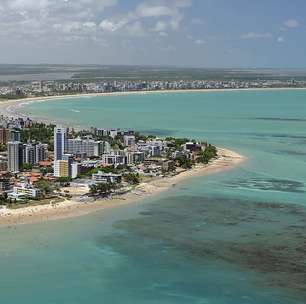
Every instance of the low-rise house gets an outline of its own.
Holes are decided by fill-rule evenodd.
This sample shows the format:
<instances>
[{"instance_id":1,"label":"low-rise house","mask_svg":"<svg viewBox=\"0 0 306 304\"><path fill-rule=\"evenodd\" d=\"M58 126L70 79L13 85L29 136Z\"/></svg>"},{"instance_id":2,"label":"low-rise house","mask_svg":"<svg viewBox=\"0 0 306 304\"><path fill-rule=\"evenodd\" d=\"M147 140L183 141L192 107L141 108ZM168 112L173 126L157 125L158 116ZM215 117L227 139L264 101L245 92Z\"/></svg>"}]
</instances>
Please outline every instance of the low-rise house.
<instances>
[{"instance_id":1,"label":"low-rise house","mask_svg":"<svg viewBox=\"0 0 306 304\"><path fill-rule=\"evenodd\" d=\"M43 176L42 173L36 172L27 172L22 175L22 176L26 178L26 179L29 183L33 184L40 180L42 177Z\"/></svg>"},{"instance_id":2,"label":"low-rise house","mask_svg":"<svg viewBox=\"0 0 306 304\"><path fill-rule=\"evenodd\" d=\"M13 191L9 193L8 194L8 198L11 199L21 200L24 198L29 198L36 199L42 196L42 193L40 189L34 187L33 185L29 184L21 184L13 187Z\"/></svg>"},{"instance_id":3,"label":"low-rise house","mask_svg":"<svg viewBox=\"0 0 306 304\"><path fill-rule=\"evenodd\" d=\"M123 139L125 147L126 146L131 146L135 145L136 141L135 140L135 136L133 135L124 135Z\"/></svg>"},{"instance_id":4,"label":"low-rise house","mask_svg":"<svg viewBox=\"0 0 306 304\"><path fill-rule=\"evenodd\" d=\"M200 152L202 150L202 146L199 144L195 142L187 142L184 146L184 150L186 150L192 152Z\"/></svg>"},{"instance_id":5,"label":"low-rise house","mask_svg":"<svg viewBox=\"0 0 306 304\"><path fill-rule=\"evenodd\" d=\"M102 172L104 171L99 171L99 172L92 175L92 181L95 183L121 183L122 179L122 175L118 174L108 173Z\"/></svg>"},{"instance_id":6,"label":"low-rise house","mask_svg":"<svg viewBox=\"0 0 306 304\"><path fill-rule=\"evenodd\" d=\"M109 154L103 154L102 159L102 164L105 165L111 166L112 165L116 166L121 165L125 165L126 163L126 159L125 155Z\"/></svg>"}]
</instances>

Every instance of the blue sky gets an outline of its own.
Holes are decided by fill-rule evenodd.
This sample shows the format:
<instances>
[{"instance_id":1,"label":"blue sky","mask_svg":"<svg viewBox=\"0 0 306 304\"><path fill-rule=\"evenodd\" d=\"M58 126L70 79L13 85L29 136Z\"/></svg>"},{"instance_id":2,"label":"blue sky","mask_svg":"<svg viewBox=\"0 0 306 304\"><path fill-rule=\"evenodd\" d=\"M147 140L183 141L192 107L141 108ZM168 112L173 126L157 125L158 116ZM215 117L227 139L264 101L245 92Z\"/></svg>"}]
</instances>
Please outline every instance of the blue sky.
<instances>
[{"instance_id":1,"label":"blue sky","mask_svg":"<svg viewBox=\"0 0 306 304\"><path fill-rule=\"evenodd\" d=\"M160 65L170 65L212 67L253 67L306 68L306 58L304 50L306 46L306 1L302 0L150 0L0 0L0 29L1 63L77 63Z\"/></svg>"}]
</instances>

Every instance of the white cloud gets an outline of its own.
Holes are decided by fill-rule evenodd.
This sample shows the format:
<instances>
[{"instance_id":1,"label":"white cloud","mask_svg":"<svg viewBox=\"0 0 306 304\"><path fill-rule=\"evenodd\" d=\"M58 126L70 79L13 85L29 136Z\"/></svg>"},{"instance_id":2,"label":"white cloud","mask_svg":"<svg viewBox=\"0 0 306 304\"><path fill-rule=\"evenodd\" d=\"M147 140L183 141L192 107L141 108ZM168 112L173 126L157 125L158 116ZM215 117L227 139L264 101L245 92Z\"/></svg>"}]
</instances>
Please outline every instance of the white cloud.
<instances>
[{"instance_id":1,"label":"white cloud","mask_svg":"<svg viewBox=\"0 0 306 304\"><path fill-rule=\"evenodd\" d=\"M273 35L269 32L261 33L251 32L247 32L249 33L242 34L241 37L243 39L256 39L267 38L271 38L272 36Z\"/></svg>"},{"instance_id":2,"label":"white cloud","mask_svg":"<svg viewBox=\"0 0 306 304\"><path fill-rule=\"evenodd\" d=\"M113 22L109 20L103 20L100 24L100 28L105 31L113 32L117 30L118 26L118 25Z\"/></svg>"},{"instance_id":3,"label":"white cloud","mask_svg":"<svg viewBox=\"0 0 306 304\"><path fill-rule=\"evenodd\" d=\"M139 5L136 10L136 14L140 17L155 17L166 16L170 16L174 13L173 12L170 7L159 5L149 5L148 3L144 3L140 5Z\"/></svg>"},{"instance_id":4,"label":"white cloud","mask_svg":"<svg viewBox=\"0 0 306 304\"><path fill-rule=\"evenodd\" d=\"M4 2L7 2L8 7L13 10L39 10L48 8L51 4L52 3L48 0L14 0L8 1L4 0Z\"/></svg>"},{"instance_id":5,"label":"white cloud","mask_svg":"<svg viewBox=\"0 0 306 304\"><path fill-rule=\"evenodd\" d=\"M287 28L296 28L300 26L300 24L298 20L294 19L289 19L285 21L284 24Z\"/></svg>"},{"instance_id":6,"label":"white cloud","mask_svg":"<svg viewBox=\"0 0 306 304\"><path fill-rule=\"evenodd\" d=\"M149 32L153 33L155 32L160 36L167 36L169 31L178 31L184 18L182 10L191 6L191 0L148 0L141 3L133 10L123 15L119 15L108 18L101 21L100 26L101 29L106 32L110 32L124 35L129 34L135 36L135 32L139 36ZM156 19L160 20L155 21Z\"/></svg>"},{"instance_id":7,"label":"white cloud","mask_svg":"<svg viewBox=\"0 0 306 304\"><path fill-rule=\"evenodd\" d=\"M280 36L277 38L277 42L281 43L285 41L284 37L283 36Z\"/></svg>"},{"instance_id":8,"label":"white cloud","mask_svg":"<svg viewBox=\"0 0 306 304\"><path fill-rule=\"evenodd\" d=\"M166 22L162 21L157 21L153 29L152 30L156 32L161 32L166 31L166 30L168 26Z\"/></svg>"}]
</instances>

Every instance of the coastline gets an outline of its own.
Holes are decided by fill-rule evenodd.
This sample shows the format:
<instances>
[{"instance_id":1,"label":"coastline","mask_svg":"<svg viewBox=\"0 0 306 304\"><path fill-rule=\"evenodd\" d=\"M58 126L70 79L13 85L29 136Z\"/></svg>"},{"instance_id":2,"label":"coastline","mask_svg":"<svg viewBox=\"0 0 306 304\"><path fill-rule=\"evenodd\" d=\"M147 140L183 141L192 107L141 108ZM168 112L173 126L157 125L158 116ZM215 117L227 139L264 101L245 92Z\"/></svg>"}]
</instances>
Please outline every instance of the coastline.
<instances>
[{"instance_id":1,"label":"coastline","mask_svg":"<svg viewBox=\"0 0 306 304\"><path fill-rule=\"evenodd\" d=\"M77 217L95 212L138 202L166 191L189 178L197 176L202 176L216 173L231 169L237 166L245 160L245 157L233 151L223 148L218 148L218 158L207 165L197 165L192 169L181 172L172 177L161 178L140 184L133 190L125 194L120 195L110 199L102 199L92 202L80 202L75 198L54 204L30 206L16 209L0 209L0 227L42 222L50 220L56 220ZM8 100L0 102L0 113L5 116L14 117L29 117L26 114L19 112L23 107L30 103L42 102L56 100L72 98L87 98L99 96L121 96L135 94L183 93L220 92L232 91L269 90L275 90L274 89L217 89L183 90L142 91L128 92L98 93L58 96L27 98L12 100ZM32 119L47 123L55 123L59 120L46 119L29 115Z\"/></svg>"},{"instance_id":2,"label":"coastline","mask_svg":"<svg viewBox=\"0 0 306 304\"><path fill-rule=\"evenodd\" d=\"M26 117L30 116L34 119L46 123L55 123L59 121L50 118L36 117L30 114L26 114L19 111L24 107L29 104L41 102L61 100L62 99L82 98L101 97L121 96L136 95L156 94L183 93L214 93L224 92L257 91L274 91L297 90L306 90L306 88L289 88L283 87L281 88L252 88L230 89L199 89L163 90L141 91L116 92L104 93L86 93L66 95L60 95L37 97L28 97L20 99L4 100L0 101L0 113L5 116L12 117Z\"/></svg>"},{"instance_id":3,"label":"coastline","mask_svg":"<svg viewBox=\"0 0 306 304\"><path fill-rule=\"evenodd\" d=\"M55 204L41 205L27 207L16 209L0 209L0 227L11 226L22 224L36 223L51 220L56 220L77 217L95 212L138 202L154 196L166 191L176 186L180 183L192 177L213 174L234 168L246 160L245 157L233 151L223 148L218 148L218 158L207 165L196 165L193 169L184 171L172 177L162 178L138 185L135 189L130 192L111 199L103 199L92 202L79 202L73 199L63 202Z\"/></svg>"}]
</instances>

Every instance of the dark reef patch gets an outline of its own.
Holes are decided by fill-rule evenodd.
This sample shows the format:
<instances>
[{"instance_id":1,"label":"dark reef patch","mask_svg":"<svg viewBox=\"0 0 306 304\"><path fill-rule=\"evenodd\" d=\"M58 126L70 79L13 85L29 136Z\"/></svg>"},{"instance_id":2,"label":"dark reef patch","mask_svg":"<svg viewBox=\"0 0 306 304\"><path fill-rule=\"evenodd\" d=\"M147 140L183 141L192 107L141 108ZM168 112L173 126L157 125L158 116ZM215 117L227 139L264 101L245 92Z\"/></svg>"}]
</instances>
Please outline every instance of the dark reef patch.
<instances>
[{"instance_id":1,"label":"dark reef patch","mask_svg":"<svg viewBox=\"0 0 306 304\"><path fill-rule=\"evenodd\" d=\"M266 191L292 192L293 193L304 193L304 183L296 181L270 178L266 179L264 178L251 178L249 179L243 179L233 180L226 183L226 186L233 188L239 188L254 189Z\"/></svg>"},{"instance_id":2,"label":"dark reef patch","mask_svg":"<svg viewBox=\"0 0 306 304\"><path fill-rule=\"evenodd\" d=\"M286 150L278 150L273 153L278 154L287 155L294 156L306 156L306 152L302 151Z\"/></svg>"},{"instance_id":3,"label":"dark reef patch","mask_svg":"<svg viewBox=\"0 0 306 304\"><path fill-rule=\"evenodd\" d=\"M306 122L306 118L290 118L274 117L256 117L255 120L273 121L288 122Z\"/></svg>"},{"instance_id":4,"label":"dark reef patch","mask_svg":"<svg viewBox=\"0 0 306 304\"><path fill-rule=\"evenodd\" d=\"M110 245L116 250L124 255L129 249L128 254L136 259L142 259L143 255L151 254L153 260L155 251L175 252L200 265L216 260L257 272L263 276L264 280L256 283L265 287L269 286L283 288L294 295L306 299L306 209L300 206L291 204L268 203L235 199L215 198L191 196L183 197L170 197L152 205L136 219L120 221L114 225L119 231L108 238L102 238L101 243ZM132 250L127 244L131 244L134 240L138 240Z\"/></svg>"},{"instance_id":5,"label":"dark reef patch","mask_svg":"<svg viewBox=\"0 0 306 304\"><path fill-rule=\"evenodd\" d=\"M141 134L145 134L159 136L171 136L175 134L176 133L172 130L160 129L151 129L149 130L141 130L140 132Z\"/></svg>"}]
</instances>

